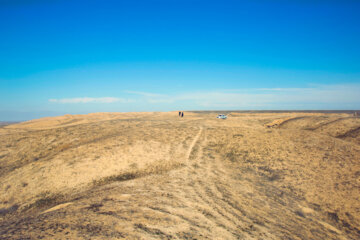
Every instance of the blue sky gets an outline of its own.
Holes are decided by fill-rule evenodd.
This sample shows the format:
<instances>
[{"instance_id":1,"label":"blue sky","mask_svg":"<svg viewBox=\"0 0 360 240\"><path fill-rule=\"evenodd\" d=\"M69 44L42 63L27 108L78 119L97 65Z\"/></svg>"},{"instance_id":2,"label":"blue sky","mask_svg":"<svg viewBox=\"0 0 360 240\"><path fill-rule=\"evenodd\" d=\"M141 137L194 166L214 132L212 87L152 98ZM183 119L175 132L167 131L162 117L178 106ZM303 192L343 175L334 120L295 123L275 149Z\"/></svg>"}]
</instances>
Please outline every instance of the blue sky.
<instances>
[{"instance_id":1,"label":"blue sky","mask_svg":"<svg viewBox=\"0 0 360 240\"><path fill-rule=\"evenodd\" d=\"M360 2L348 0L339 1L335 0L302 1L298 0L246 0L242 1L180 0L85 1L73 0L0 0L0 121L22 120L55 115L111 111L127 112L134 111L209 110L288 109L360 109Z\"/></svg>"}]
</instances>

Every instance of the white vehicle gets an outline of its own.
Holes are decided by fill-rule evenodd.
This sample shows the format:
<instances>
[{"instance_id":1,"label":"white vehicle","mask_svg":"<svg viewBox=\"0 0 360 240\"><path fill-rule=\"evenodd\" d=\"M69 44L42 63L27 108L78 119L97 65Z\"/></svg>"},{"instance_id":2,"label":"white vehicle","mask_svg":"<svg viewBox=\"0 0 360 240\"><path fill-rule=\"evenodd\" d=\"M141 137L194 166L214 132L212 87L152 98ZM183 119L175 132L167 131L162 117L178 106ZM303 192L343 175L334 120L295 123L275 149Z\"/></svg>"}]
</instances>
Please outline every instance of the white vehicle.
<instances>
[{"instance_id":1,"label":"white vehicle","mask_svg":"<svg viewBox=\"0 0 360 240\"><path fill-rule=\"evenodd\" d=\"M217 118L222 119L227 119L227 116L223 114L219 114L217 117Z\"/></svg>"}]
</instances>

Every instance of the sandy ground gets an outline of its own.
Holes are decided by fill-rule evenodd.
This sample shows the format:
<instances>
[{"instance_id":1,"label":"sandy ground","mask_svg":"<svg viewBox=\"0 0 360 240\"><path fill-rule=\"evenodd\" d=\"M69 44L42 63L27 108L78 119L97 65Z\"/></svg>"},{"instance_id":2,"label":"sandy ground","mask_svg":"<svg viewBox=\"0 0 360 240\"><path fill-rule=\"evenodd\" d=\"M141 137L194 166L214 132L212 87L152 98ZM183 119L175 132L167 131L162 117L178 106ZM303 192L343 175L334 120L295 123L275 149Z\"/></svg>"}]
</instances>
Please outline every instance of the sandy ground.
<instances>
[{"instance_id":1,"label":"sandy ground","mask_svg":"<svg viewBox=\"0 0 360 240\"><path fill-rule=\"evenodd\" d=\"M230 113L227 120L216 119L216 113L200 112L185 112L185 118L179 118L176 112L162 113L100 113L85 115L68 115L60 117L46 118L0 127L0 239L360 239L360 119L344 113Z\"/></svg>"}]
</instances>

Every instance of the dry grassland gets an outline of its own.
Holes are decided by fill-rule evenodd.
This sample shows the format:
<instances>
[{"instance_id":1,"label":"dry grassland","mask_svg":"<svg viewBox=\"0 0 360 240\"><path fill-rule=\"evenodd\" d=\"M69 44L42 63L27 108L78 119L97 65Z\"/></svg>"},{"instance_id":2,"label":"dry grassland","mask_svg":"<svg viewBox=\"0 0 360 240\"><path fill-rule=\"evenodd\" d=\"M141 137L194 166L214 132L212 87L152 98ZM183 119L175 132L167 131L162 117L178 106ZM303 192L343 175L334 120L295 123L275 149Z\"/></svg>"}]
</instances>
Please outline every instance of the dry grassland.
<instances>
[{"instance_id":1,"label":"dry grassland","mask_svg":"<svg viewBox=\"0 0 360 240\"><path fill-rule=\"evenodd\" d=\"M227 120L216 119L216 113L185 113L185 118L179 118L176 112L163 113L103 113L46 118L0 127L0 239L360 239L360 119L344 113L230 113Z\"/></svg>"}]
</instances>

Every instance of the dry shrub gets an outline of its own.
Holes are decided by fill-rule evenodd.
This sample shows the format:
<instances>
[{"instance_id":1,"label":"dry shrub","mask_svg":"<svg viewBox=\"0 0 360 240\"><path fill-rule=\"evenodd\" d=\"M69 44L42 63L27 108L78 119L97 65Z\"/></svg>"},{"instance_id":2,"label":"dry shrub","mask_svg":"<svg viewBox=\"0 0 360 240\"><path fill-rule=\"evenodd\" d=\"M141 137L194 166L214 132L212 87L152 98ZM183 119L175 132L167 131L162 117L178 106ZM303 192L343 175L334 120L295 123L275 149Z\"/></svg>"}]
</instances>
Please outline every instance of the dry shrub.
<instances>
[{"instance_id":1,"label":"dry shrub","mask_svg":"<svg viewBox=\"0 0 360 240\"><path fill-rule=\"evenodd\" d=\"M227 141L229 142L225 142L214 145L211 146L214 147L216 152L219 153L232 162L235 162L240 160L244 154L239 147L237 142L235 141Z\"/></svg>"},{"instance_id":2,"label":"dry shrub","mask_svg":"<svg viewBox=\"0 0 360 240\"><path fill-rule=\"evenodd\" d=\"M239 156L239 152L238 154L237 151L233 149L230 150L230 151L225 154L225 157L229 160L233 162L236 162L238 159L240 155Z\"/></svg>"},{"instance_id":3,"label":"dry shrub","mask_svg":"<svg viewBox=\"0 0 360 240\"><path fill-rule=\"evenodd\" d=\"M0 208L0 216L12 213L16 211L16 210L20 207L16 204L8 208Z\"/></svg>"},{"instance_id":4,"label":"dry shrub","mask_svg":"<svg viewBox=\"0 0 360 240\"><path fill-rule=\"evenodd\" d=\"M44 193L39 194L39 198L34 202L30 204L26 207L26 209L30 209L35 207L38 208L43 208L58 204L64 201L65 198L64 195L63 195L59 193L52 193L48 191L42 192Z\"/></svg>"},{"instance_id":5,"label":"dry shrub","mask_svg":"<svg viewBox=\"0 0 360 240\"><path fill-rule=\"evenodd\" d=\"M168 162L160 161L148 165L143 169L138 169L134 170L133 168L127 172L122 173L109 176L96 180L93 181L93 184L98 186L107 184L112 182L119 181L125 181L150 175L155 174L162 174L171 170L179 168L183 166L184 166L184 164L180 162Z\"/></svg>"},{"instance_id":6,"label":"dry shrub","mask_svg":"<svg viewBox=\"0 0 360 240\"><path fill-rule=\"evenodd\" d=\"M56 151L61 152L66 150L70 148L71 148L72 144L70 143L65 143L67 144L63 144L57 147Z\"/></svg>"}]
</instances>

